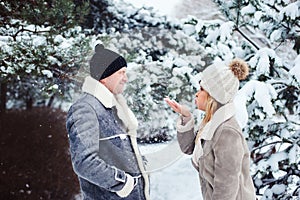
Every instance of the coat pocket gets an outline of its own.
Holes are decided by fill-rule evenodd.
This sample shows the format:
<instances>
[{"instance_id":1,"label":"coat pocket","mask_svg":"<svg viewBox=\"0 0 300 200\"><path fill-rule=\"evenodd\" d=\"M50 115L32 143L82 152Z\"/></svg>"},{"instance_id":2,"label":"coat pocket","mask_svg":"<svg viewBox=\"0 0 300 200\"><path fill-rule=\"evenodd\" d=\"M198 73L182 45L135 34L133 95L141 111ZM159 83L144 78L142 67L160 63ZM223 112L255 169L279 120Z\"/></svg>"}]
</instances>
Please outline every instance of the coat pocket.
<instances>
[{"instance_id":1,"label":"coat pocket","mask_svg":"<svg viewBox=\"0 0 300 200\"><path fill-rule=\"evenodd\" d=\"M131 147L130 140L127 135L127 138L124 138L124 136L113 136L115 137L110 137L99 139L99 149L98 153L99 157L103 160L108 164L116 167L130 174L135 174L140 171L139 170L137 164L136 156L133 151Z\"/></svg>"}]
</instances>

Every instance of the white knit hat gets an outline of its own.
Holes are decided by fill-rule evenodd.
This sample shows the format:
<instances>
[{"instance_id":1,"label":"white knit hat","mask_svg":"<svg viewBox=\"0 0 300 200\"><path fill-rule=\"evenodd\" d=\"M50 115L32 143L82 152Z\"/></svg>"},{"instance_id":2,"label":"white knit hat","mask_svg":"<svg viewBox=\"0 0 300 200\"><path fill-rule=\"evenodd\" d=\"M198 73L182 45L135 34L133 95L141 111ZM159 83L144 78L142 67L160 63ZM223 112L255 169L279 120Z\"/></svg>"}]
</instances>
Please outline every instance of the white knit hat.
<instances>
[{"instance_id":1,"label":"white knit hat","mask_svg":"<svg viewBox=\"0 0 300 200\"><path fill-rule=\"evenodd\" d=\"M239 80L242 80L246 78L248 74L248 66L243 60L239 59L234 59L228 66L223 62L217 62L209 66L202 72L202 76L200 84L203 89L208 92L210 96L220 103L225 104L233 100L234 97L238 90L239 86Z\"/></svg>"}]
</instances>

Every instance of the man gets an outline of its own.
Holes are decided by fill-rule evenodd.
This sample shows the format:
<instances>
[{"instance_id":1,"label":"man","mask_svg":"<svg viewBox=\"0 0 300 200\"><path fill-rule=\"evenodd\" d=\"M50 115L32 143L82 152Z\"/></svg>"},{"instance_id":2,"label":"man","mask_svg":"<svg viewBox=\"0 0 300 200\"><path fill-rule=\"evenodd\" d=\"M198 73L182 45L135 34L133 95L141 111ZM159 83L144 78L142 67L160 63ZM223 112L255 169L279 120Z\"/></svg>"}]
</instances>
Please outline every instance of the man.
<instances>
[{"instance_id":1,"label":"man","mask_svg":"<svg viewBox=\"0 0 300 200\"><path fill-rule=\"evenodd\" d=\"M137 146L136 136L136 132L138 124L134 115L128 107L122 94L124 86L127 81L126 70L127 64L124 58L116 53L105 48L99 43L95 48L95 52L90 61L90 75L85 80L82 88L83 92L82 96L73 104L69 110L66 123L67 130L69 135L70 149L73 168L79 179L82 195L84 200L115 200L119 199L132 200L149 200L149 183L148 178L144 170L143 162Z\"/></svg>"}]
</instances>

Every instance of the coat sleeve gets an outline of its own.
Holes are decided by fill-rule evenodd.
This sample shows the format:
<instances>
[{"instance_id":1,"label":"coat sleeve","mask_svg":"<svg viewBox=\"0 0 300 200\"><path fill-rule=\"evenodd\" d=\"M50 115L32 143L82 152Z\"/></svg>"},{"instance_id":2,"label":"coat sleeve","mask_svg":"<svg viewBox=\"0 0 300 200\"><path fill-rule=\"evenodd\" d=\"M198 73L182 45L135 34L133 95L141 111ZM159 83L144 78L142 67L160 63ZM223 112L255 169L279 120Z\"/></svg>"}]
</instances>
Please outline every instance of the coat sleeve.
<instances>
[{"instance_id":1,"label":"coat sleeve","mask_svg":"<svg viewBox=\"0 0 300 200\"><path fill-rule=\"evenodd\" d=\"M237 194L239 189L239 176L241 172L243 156L244 154L242 139L239 133L235 129L229 128L222 128L220 136L219 137L213 148L214 149L215 159L214 167L215 171L214 176L214 183L213 190L212 199L217 200L227 200L236 199Z\"/></svg>"},{"instance_id":2,"label":"coat sleeve","mask_svg":"<svg viewBox=\"0 0 300 200\"><path fill-rule=\"evenodd\" d=\"M189 119L186 123L183 123L184 120L181 118L179 118L177 122L177 137L180 148L182 152L189 155L193 153L194 148L195 144L194 124L194 120L193 118Z\"/></svg>"},{"instance_id":3,"label":"coat sleeve","mask_svg":"<svg viewBox=\"0 0 300 200\"><path fill-rule=\"evenodd\" d=\"M80 177L98 186L106 189L112 192L116 192L122 190L126 184L126 180L128 180L128 175L122 170L118 169L114 166L110 166L101 159L98 154L99 142L99 125L96 113L94 109L87 103L75 103L70 109L67 118L66 124L69 138L70 146L70 150L73 167L76 174Z\"/></svg>"}]
</instances>

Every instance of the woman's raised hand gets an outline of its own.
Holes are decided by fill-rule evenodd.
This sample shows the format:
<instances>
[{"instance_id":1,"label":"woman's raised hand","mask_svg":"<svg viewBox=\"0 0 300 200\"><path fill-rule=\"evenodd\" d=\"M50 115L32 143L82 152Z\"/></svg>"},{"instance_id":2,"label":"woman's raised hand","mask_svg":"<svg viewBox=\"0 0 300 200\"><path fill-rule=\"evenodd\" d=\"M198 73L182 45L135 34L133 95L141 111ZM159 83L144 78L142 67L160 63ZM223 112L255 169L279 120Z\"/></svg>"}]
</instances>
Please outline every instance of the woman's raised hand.
<instances>
[{"instance_id":1,"label":"woman's raised hand","mask_svg":"<svg viewBox=\"0 0 300 200\"><path fill-rule=\"evenodd\" d=\"M168 97L164 98L164 99L169 106L176 112L180 114L185 117L187 117L191 116L191 112L189 110L186 106L180 104L174 100L172 100Z\"/></svg>"}]
</instances>

